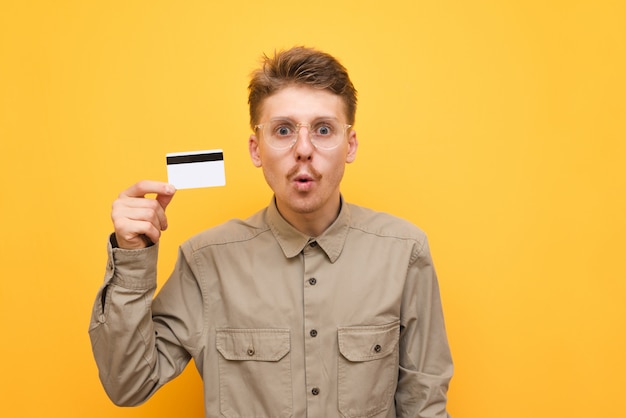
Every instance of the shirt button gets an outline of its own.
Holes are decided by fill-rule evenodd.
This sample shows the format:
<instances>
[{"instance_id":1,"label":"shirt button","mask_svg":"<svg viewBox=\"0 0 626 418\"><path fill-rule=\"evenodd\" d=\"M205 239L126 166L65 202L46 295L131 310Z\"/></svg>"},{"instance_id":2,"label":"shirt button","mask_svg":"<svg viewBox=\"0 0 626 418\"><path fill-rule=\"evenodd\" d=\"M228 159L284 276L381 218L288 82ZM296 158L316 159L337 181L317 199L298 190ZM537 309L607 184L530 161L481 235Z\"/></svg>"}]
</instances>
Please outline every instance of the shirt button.
<instances>
[{"instance_id":1,"label":"shirt button","mask_svg":"<svg viewBox=\"0 0 626 418\"><path fill-rule=\"evenodd\" d=\"M308 281L310 285L314 286L314 284L315 286L317 282L316 278L310 278Z\"/></svg>"},{"instance_id":2,"label":"shirt button","mask_svg":"<svg viewBox=\"0 0 626 418\"><path fill-rule=\"evenodd\" d=\"M312 387L311 393L315 396L317 396L320 392L319 388L315 387L313 389Z\"/></svg>"},{"instance_id":3,"label":"shirt button","mask_svg":"<svg viewBox=\"0 0 626 418\"><path fill-rule=\"evenodd\" d=\"M310 247L314 248L319 244L315 241L311 242L310 245L309 243Z\"/></svg>"},{"instance_id":4,"label":"shirt button","mask_svg":"<svg viewBox=\"0 0 626 418\"><path fill-rule=\"evenodd\" d=\"M316 337L318 333L317 330L314 329L310 331L310 336L312 337Z\"/></svg>"},{"instance_id":5,"label":"shirt button","mask_svg":"<svg viewBox=\"0 0 626 418\"><path fill-rule=\"evenodd\" d=\"M378 353L380 352L382 348L381 346L377 344L376 346L375 344L374 351Z\"/></svg>"},{"instance_id":6,"label":"shirt button","mask_svg":"<svg viewBox=\"0 0 626 418\"><path fill-rule=\"evenodd\" d=\"M249 356L253 356L255 353L255 352L254 348L248 348L247 353Z\"/></svg>"}]
</instances>

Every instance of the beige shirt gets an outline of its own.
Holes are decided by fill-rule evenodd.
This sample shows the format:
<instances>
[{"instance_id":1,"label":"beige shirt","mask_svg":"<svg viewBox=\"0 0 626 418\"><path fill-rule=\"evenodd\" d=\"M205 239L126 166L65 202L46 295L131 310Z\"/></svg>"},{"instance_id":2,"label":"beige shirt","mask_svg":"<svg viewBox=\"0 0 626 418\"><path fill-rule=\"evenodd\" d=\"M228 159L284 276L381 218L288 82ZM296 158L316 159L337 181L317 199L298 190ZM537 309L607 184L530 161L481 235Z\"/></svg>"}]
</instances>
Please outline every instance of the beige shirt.
<instances>
[{"instance_id":1,"label":"beige shirt","mask_svg":"<svg viewBox=\"0 0 626 418\"><path fill-rule=\"evenodd\" d=\"M89 331L103 386L115 404L135 406L148 398L161 386L179 374L192 357L203 379L206 417L448 417L446 410L447 390L453 367L446 336L437 280L425 235L413 225L395 217L344 203L336 221L317 239L303 235L283 220L274 203L246 220L234 220L201 233L182 244L175 269L153 302L158 245L140 250L125 250L109 247L109 260L104 284L96 300Z\"/></svg>"}]
</instances>

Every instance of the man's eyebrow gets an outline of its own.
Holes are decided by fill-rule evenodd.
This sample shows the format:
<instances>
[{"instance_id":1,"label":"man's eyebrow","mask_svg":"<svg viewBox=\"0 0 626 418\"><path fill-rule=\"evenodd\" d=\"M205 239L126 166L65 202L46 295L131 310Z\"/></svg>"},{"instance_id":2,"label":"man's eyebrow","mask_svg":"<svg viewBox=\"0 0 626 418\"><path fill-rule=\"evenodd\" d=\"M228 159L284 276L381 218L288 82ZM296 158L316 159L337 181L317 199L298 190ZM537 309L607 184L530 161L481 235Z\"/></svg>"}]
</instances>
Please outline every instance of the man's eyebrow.
<instances>
[{"instance_id":1,"label":"man's eyebrow","mask_svg":"<svg viewBox=\"0 0 626 418\"><path fill-rule=\"evenodd\" d=\"M296 122L297 118L292 117L288 116L275 116L277 117L272 117L268 120L273 121L278 121L283 120L299 123L301 122ZM315 121L334 119L334 120L338 120L340 119L336 116L332 115L327 115L329 116L316 116L311 119L312 122L317 122Z\"/></svg>"}]
</instances>

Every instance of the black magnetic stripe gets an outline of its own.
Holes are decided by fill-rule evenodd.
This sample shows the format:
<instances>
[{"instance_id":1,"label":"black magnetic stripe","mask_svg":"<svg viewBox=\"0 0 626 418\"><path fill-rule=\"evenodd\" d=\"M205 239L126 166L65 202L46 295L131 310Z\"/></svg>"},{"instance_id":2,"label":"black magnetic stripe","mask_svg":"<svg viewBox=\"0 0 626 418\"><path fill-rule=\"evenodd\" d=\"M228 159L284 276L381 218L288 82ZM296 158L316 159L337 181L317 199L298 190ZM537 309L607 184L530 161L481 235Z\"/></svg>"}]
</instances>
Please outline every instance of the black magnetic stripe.
<instances>
[{"instance_id":1,"label":"black magnetic stripe","mask_svg":"<svg viewBox=\"0 0 626 418\"><path fill-rule=\"evenodd\" d=\"M216 152L214 153L196 154L190 155L168 156L166 157L168 165L176 164L193 163L198 162L223 161L223 152Z\"/></svg>"}]
</instances>

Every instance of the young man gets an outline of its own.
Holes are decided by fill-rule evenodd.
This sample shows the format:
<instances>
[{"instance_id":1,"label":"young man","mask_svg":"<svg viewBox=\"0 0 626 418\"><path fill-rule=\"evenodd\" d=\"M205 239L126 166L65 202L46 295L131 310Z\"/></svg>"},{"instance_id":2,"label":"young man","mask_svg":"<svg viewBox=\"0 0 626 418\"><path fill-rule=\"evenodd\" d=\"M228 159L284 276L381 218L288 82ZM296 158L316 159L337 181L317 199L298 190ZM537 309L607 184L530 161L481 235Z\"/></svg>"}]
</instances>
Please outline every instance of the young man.
<instances>
[{"instance_id":1,"label":"young man","mask_svg":"<svg viewBox=\"0 0 626 418\"><path fill-rule=\"evenodd\" d=\"M452 362L446 336L437 281L425 235L413 225L397 218L346 203L339 192L345 164L355 160L358 144L354 124L357 94L344 67L333 56L308 48L294 48L265 59L263 67L254 73L249 88L250 119L253 132L248 141L252 164L261 168L275 196L269 206L245 220L234 220L201 233L182 244L175 269L154 300L158 241L167 224L165 209L176 191L169 184L143 180L122 193L113 205L112 216L115 231L110 239L105 283L96 298L90 328L93 349L105 390L117 405L136 405L148 399L159 387L179 375L192 357L204 382L205 411L206 417L446 417L447 386L452 375ZM156 199L144 198L147 193L156 193Z\"/></svg>"}]
</instances>

